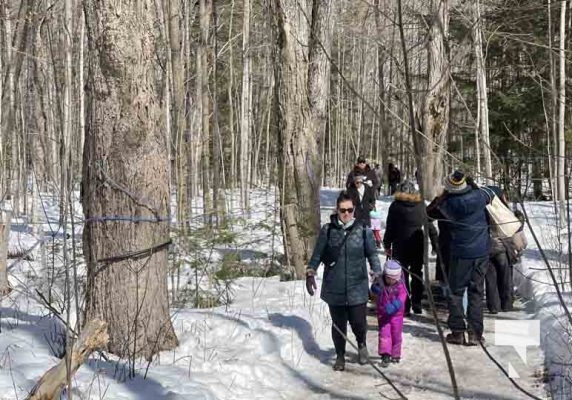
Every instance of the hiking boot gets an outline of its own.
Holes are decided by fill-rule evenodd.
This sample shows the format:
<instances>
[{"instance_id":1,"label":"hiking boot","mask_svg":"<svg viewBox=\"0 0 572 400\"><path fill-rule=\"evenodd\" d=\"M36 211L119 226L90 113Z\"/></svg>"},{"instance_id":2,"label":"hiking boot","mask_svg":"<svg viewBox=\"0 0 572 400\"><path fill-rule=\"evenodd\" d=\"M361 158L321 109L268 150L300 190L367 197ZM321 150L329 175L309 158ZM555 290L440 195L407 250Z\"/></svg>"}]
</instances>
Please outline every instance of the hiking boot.
<instances>
[{"instance_id":1,"label":"hiking boot","mask_svg":"<svg viewBox=\"0 0 572 400\"><path fill-rule=\"evenodd\" d=\"M465 344L465 339L464 332L460 331L462 332L453 332L447 335L446 338L446 342L450 344L461 345Z\"/></svg>"},{"instance_id":2,"label":"hiking boot","mask_svg":"<svg viewBox=\"0 0 572 400\"><path fill-rule=\"evenodd\" d=\"M391 363L399 363L400 361L400 357L391 357L390 360Z\"/></svg>"},{"instance_id":3,"label":"hiking boot","mask_svg":"<svg viewBox=\"0 0 572 400\"><path fill-rule=\"evenodd\" d=\"M391 362L391 358L389 354L382 354L381 357L381 367L385 368L388 367Z\"/></svg>"},{"instance_id":4,"label":"hiking boot","mask_svg":"<svg viewBox=\"0 0 572 400\"><path fill-rule=\"evenodd\" d=\"M480 343L484 344L485 341L481 334L481 336L480 337L473 333L474 332L469 332L468 335L468 339L466 343L467 346L476 346Z\"/></svg>"},{"instance_id":5,"label":"hiking boot","mask_svg":"<svg viewBox=\"0 0 572 400\"><path fill-rule=\"evenodd\" d=\"M345 356L343 355L337 355L336 361L335 362L333 366L333 370L336 371L343 371L345 368Z\"/></svg>"},{"instance_id":6,"label":"hiking boot","mask_svg":"<svg viewBox=\"0 0 572 400\"><path fill-rule=\"evenodd\" d=\"M422 308L420 304L416 304L412 305L413 314L422 314Z\"/></svg>"},{"instance_id":7,"label":"hiking boot","mask_svg":"<svg viewBox=\"0 0 572 400\"><path fill-rule=\"evenodd\" d=\"M369 356L367 348L365 344L365 343L357 345L359 346L358 355L358 362L360 365L364 365L368 363Z\"/></svg>"}]
</instances>

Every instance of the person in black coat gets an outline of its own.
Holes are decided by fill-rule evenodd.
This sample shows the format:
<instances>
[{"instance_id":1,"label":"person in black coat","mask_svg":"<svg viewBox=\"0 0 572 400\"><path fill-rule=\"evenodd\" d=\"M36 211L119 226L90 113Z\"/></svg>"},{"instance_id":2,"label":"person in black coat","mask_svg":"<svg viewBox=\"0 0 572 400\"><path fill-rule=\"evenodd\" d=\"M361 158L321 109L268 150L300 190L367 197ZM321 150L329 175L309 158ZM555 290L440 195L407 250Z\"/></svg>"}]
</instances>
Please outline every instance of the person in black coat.
<instances>
[{"instance_id":1,"label":"person in black coat","mask_svg":"<svg viewBox=\"0 0 572 400\"><path fill-rule=\"evenodd\" d=\"M423 292L422 268L423 264L423 227L426 221L425 205L420 195L411 182L406 181L400 185L389 208L386 223L386 230L384 235L383 244L387 255L397 260L403 267L406 287L412 298L407 300L405 311L407 315L412 308L415 315L422 312L421 303ZM409 270L412 274L411 285L409 277Z\"/></svg>"},{"instance_id":2,"label":"person in black coat","mask_svg":"<svg viewBox=\"0 0 572 400\"><path fill-rule=\"evenodd\" d=\"M370 228L371 221L369 213L375 208L375 196L373 188L364 184L365 176L355 175L354 182L347 191L351 197L356 207L355 214L356 221L361 223Z\"/></svg>"},{"instance_id":3,"label":"person in black coat","mask_svg":"<svg viewBox=\"0 0 572 400\"><path fill-rule=\"evenodd\" d=\"M396 191L398 187L401 182L401 173L399 169L392 163L388 163L388 179L389 195L393 195Z\"/></svg>"},{"instance_id":4,"label":"person in black coat","mask_svg":"<svg viewBox=\"0 0 572 400\"><path fill-rule=\"evenodd\" d=\"M374 169L371 168L369 164L367 164L365 157L359 156L353 169L349 173L346 180L346 189L348 189L354 184L355 177L360 176L364 176L364 185L371 187L375 191L377 187L381 184Z\"/></svg>"}]
</instances>

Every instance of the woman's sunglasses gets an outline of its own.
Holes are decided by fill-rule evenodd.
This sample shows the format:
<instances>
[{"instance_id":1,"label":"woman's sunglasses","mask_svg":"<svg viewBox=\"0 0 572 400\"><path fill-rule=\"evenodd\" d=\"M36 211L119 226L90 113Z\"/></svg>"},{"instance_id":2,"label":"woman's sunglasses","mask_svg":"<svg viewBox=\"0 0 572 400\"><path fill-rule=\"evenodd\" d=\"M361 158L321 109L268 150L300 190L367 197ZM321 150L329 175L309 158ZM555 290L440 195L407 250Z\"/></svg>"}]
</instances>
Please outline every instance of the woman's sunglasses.
<instances>
[{"instance_id":1,"label":"woman's sunglasses","mask_svg":"<svg viewBox=\"0 0 572 400\"><path fill-rule=\"evenodd\" d=\"M348 213L352 213L354 212L354 208L340 208L338 209L341 214L342 212L342 214L347 212Z\"/></svg>"}]
</instances>

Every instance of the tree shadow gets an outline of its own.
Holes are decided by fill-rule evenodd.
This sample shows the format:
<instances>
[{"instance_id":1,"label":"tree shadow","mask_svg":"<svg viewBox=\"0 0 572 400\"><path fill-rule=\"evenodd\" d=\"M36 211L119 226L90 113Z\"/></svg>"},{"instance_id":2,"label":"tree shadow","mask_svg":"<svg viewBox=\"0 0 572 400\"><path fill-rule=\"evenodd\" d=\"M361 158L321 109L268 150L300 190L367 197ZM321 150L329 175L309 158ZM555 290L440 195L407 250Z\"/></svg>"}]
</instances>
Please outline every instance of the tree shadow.
<instances>
[{"instance_id":1,"label":"tree shadow","mask_svg":"<svg viewBox=\"0 0 572 400\"><path fill-rule=\"evenodd\" d=\"M323 364L329 365L330 361L336 352L332 349L327 351L326 350L322 350L314 338L312 327L308 321L300 317L293 315L286 315L275 313L268 316L270 321L275 327L286 328L295 330L298 336L301 341L305 352L318 360Z\"/></svg>"}]
</instances>

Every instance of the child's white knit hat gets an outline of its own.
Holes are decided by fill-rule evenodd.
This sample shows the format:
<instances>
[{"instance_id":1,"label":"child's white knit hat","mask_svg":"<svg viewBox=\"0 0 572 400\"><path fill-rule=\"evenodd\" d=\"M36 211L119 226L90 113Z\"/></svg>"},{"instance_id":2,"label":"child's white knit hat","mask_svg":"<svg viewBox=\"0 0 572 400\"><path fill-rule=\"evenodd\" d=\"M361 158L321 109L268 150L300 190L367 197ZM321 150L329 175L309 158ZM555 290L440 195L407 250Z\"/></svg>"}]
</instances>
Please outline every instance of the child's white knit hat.
<instances>
[{"instance_id":1,"label":"child's white knit hat","mask_svg":"<svg viewBox=\"0 0 572 400\"><path fill-rule=\"evenodd\" d=\"M383 271L385 275L395 279L399 279L401 276L402 272L402 268L400 264L400 263L395 260L391 259L390 259L385 262Z\"/></svg>"}]
</instances>

